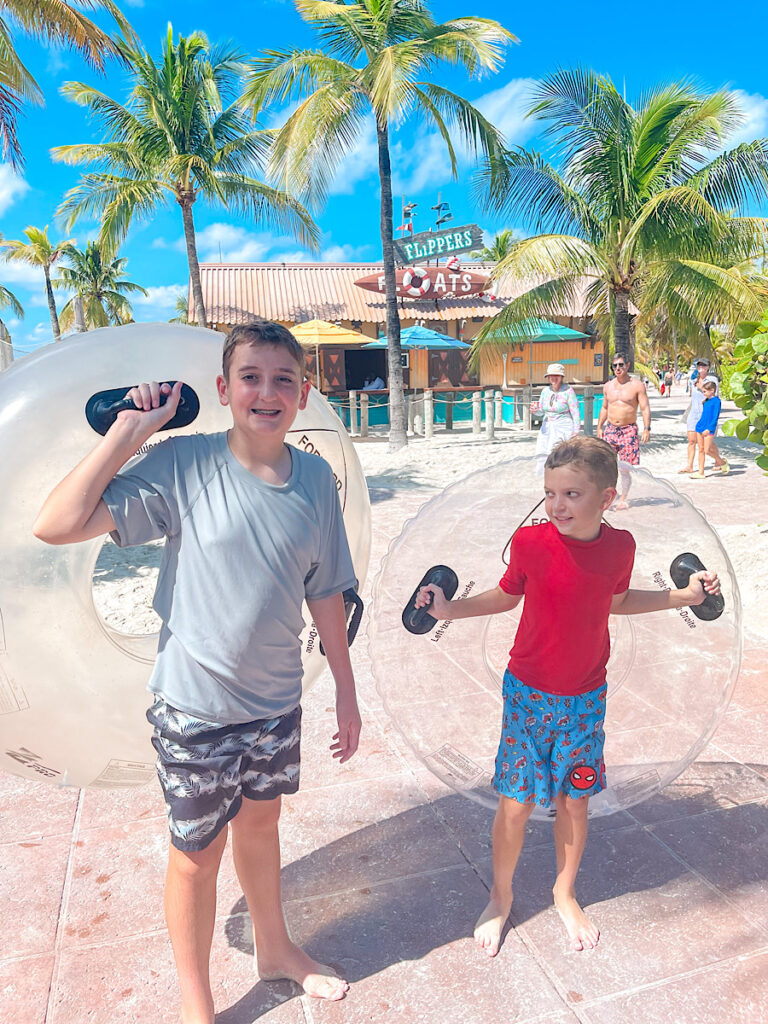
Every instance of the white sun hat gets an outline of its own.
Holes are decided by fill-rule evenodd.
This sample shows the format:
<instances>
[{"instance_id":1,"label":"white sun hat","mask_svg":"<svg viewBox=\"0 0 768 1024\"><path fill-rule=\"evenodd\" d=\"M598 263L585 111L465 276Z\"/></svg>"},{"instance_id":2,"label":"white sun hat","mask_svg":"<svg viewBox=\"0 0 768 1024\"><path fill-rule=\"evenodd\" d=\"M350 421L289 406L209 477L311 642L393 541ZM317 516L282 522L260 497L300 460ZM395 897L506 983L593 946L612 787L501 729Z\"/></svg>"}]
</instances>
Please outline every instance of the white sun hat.
<instances>
[{"instance_id":1,"label":"white sun hat","mask_svg":"<svg viewBox=\"0 0 768 1024\"><path fill-rule=\"evenodd\" d=\"M561 363L552 363L548 365L545 375L547 377L554 375L559 375L565 377L565 366Z\"/></svg>"}]
</instances>

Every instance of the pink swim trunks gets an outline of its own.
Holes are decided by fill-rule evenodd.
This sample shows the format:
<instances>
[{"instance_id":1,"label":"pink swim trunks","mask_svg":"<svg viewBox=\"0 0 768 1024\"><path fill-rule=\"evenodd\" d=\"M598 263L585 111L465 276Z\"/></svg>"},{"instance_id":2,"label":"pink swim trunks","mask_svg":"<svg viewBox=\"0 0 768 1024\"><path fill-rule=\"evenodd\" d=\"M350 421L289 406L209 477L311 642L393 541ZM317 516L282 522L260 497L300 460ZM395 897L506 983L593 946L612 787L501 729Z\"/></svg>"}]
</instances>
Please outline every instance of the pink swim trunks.
<instances>
[{"instance_id":1,"label":"pink swim trunks","mask_svg":"<svg viewBox=\"0 0 768 1024\"><path fill-rule=\"evenodd\" d=\"M620 461L624 461L631 465L639 465L639 458L640 446L638 428L636 423L620 426L607 422L603 434L604 439L615 451Z\"/></svg>"}]
</instances>

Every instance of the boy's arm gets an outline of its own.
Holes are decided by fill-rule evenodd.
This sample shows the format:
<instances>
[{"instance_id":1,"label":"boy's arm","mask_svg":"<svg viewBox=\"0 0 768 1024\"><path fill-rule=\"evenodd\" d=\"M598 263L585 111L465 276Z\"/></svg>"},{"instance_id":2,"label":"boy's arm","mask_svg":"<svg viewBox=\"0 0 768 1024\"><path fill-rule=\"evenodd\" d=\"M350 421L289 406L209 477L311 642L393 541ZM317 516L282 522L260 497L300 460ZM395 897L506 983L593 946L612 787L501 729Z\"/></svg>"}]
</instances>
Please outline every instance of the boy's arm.
<instances>
[{"instance_id":1,"label":"boy's arm","mask_svg":"<svg viewBox=\"0 0 768 1024\"><path fill-rule=\"evenodd\" d=\"M429 608L430 615L437 619L457 619L496 614L514 609L522 599L523 595L510 595L499 586L470 598L448 601L440 587L430 584L421 588L415 602L417 608L430 605L429 595L432 594L432 602Z\"/></svg>"},{"instance_id":2,"label":"boy's arm","mask_svg":"<svg viewBox=\"0 0 768 1024\"><path fill-rule=\"evenodd\" d=\"M308 607L322 643L336 686L336 708L338 731L333 737L334 742L331 747L334 757L343 763L353 756L358 747L361 723L356 697L355 684L347 643L346 620L343 595L339 593L324 598L307 600Z\"/></svg>"},{"instance_id":3,"label":"boy's arm","mask_svg":"<svg viewBox=\"0 0 768 1024\"><path fill-rule=\"evenodd\" d=\"M687 588L660 591L638 590L629 589L613 597L610 610L611 614L634 615L669 609L702 604L708 594L720 594L720 582L716 573L701 571L691 574Z\"/></svg>"},{"instance_id":4,"label":"boy's arm","mask_svg":"<svg viewBox=\"0 0 768 1024\"><path fill-rule=\"evenodd\" d=\"M109 483L122 467L156 431L174 416L182 387L179 381L171 390L164 386L163 393L170 394L165 405L159 407L159 385L142 385L129 391L128 396L133 397L138 409L121 412L100 443L55 487L46 500L33 526L34 535L49 544L60 545L88 540L114 530L115 524L102 496Z\"/></svg>"}]
</instances>

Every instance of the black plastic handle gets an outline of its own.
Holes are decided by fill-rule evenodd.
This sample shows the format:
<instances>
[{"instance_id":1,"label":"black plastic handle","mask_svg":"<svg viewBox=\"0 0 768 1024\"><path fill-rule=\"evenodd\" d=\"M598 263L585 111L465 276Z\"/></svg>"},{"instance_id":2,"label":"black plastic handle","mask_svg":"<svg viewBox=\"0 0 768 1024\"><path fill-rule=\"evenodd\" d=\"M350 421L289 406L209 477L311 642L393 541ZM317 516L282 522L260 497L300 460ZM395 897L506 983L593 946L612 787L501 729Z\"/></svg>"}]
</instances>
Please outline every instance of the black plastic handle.
<instances>
[{"instance_id":1,"label":"black plastic handle","mask_svg":"<svg viewBox=\"0 0 768 1024\"><path fill-rule=\"evenodd\" d=\"M670 575L676 587L680 589L688 586L691 573L706 571L706 567L696 555L690 552L686 552L677 556L670 565ZM688 607L695 616L704 621L713 621L722 615L725 607L724 598L720 595L707 594L702 604Z\"/></svg>"},{"instance_id":2,"label":"black plastic handle","mask_svg":"<svg viewBox=\"0 0 768 1024\"><path fill-rule=\"evenodd\" d=\"M357 634L364 610L364 605L362 600L354 589L351 588L343 592L345 615L345 619L348 623L347 628L347 642L350 648ZM320 653L325 656L325 651L321 640L320 645Z\"/></svg>"},{"instance_id":3,"label":"black plastic handle","mask_svg":"<svg viewBox=\"0 0 768 1024\"><path fill-rule=\"evenodd\" d=\"M435 565L428 570L412 594L402 613L402 622L406 630L415 635L422 635L431 631L437 623L437 619L429 613L428 609L432 602L425 606L417 608L415 602L420 589L428 584L432 584L440 587L448 600L452 599L458 588L458 576L450 567L443 565Z\"/></svg>"},{"instance_id":4,"label":"black plastic handle","mask_svg":"<svg viewBox=\"0 0 768 1024\"><path fill-rule=\"evenodd\" d=\"M85 415L89 425L98 433L104 436L115 420L119 412L126 410L135 410L136 406L132 399L126 398L126 392L130 390L130 386L97 392L88 399L85 408ZM175 416L158 430L165 431L186 426L193 422L199 412L200 405L198 396L189 385L183 384L178 407ZM169 395L161 392L160 399L161 406L167 402ZM172 386L175 382L165 382Z\"/></svg>"}]
</instances>

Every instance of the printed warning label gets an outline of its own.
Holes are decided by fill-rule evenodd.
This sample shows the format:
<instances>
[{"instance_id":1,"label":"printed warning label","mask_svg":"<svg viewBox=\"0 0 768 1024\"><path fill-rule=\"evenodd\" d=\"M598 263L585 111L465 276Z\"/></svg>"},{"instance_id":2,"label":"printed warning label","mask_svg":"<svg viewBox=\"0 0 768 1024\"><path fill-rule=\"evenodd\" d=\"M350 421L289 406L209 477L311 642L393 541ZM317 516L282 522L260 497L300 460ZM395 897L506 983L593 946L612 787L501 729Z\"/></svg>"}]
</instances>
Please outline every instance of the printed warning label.
<instances>
[{"instance_id":1,"label":"printed warning label","mask_svg":"<svg viewBox=\"0 0 768 1024\"><path fill-rule=\"evenodd\" d=\"M24 691L11 674L7 658L0 656L0 715L16 713L29 709L29 704Z\"/></svg>"},{"instance_id":2,"label":"printed warning label","mask_svg":"<svg viewBox=\"0 0 768 1024\"><path fill-rule=\"evenodd\" d=\"M340 436L335 430L324 428L312 428L304 430L290 430L286 435L289 443L306 452L323 458L330 465L335 481L342 509L345 510L347 483L347 471L345 454Z\"/></svg>"},{"instance_id":3,"label":"printed warning label","mask_svg":"<svg viewBox=\"0 0 768 1024\"><path fill-rule=\"evenodd\" d=\"M483 774L483 769L450 744L445 744L434 753L426 756L424 760L428 767L441 777L448 777L461 787L465 788L477 781Z\"/></svg>"},{"instance_id":4,"label":"printed warning label","mask_svg":"<svg viewBox=\"0 0 768 1024\"><path fill-rule=\"evenodd\" d=\"M654 769L650 769L642 774L623 783L617 785L614 790L616 795L622 803L631 803L636 801L659 784L660 778L658 772Z\"/></svg>"},{"instance_id":5,"label":"printed warning label","mask_svg":"<svg viewBox=\"0 0 768 1024\"><path fill-rule=\"evenodd\" d=\"M48 766L44 762L43 757L30 749L23 746L16 750L6 750L5 755L28 770L36 773L46 778L54 778L61 775L61 772Z\"/></svg>"},{"instance_id":6,"label":"printed warning label","mask_svg":"<svg viewBox=\"0 0 768 1024\"><path fill-rule=\"evenodd\" d=\"M110 788L140 785L151 781L155 776L155 766L149 763L115 759L111 759L103 771L90 785L96 788Z\"/></svg>"}]
</instances>

